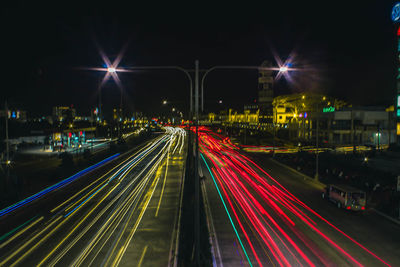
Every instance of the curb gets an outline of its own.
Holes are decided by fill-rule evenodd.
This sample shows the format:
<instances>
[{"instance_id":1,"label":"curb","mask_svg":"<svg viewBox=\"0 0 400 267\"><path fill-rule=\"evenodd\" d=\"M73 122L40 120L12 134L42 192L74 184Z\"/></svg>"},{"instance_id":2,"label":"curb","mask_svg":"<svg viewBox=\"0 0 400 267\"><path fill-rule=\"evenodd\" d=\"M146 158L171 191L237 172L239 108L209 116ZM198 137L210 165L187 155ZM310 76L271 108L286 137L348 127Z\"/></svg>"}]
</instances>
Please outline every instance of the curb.
<instances>
[{"instance_id":1,"label":"curb","mask_svg":"<svg viewBox=\"0 0 400 267\"><path fill-rule=\"evenodd\" d=\"M317 181L309 176L302 173L280 162L276 160L271 158L270 160L271 160L275 163L301 176L306 180L306 179L312 182L321 186L325 186L327 185L318 181ZM371 210L377 214L399 225L400 225L400 220L397 219L393 217L387 215L379 211L374 208L369 209Z\"/></svg>"},{"instance_id":2,"label":"curb","mask_svg":"<svg viewBox=\"0 0 400 267\"><path fill-rule=\"evenodd\" d=\"M210 206L208 201L207 190L206 192L205 182L200 180L204 206L205 211L207 224L209 235L209 239L213 261L213 267L217 267L219 266L223 267L223 264L220 253L220 250L214 224L213 221Z\"/></svg>"},{"instance_id":3,"label":"curb","mask_svg":"<svg viewBox=\"0 0 400 267\"><path fill-rule=\"evenodd\" d=\"M272 158L270 158L270 160L279 165L291 171L304 178L304 180L307 180L316 184L322 187L324 187L327 185L319 181L317 181L313 178L300 172L296 170L291 167L287 166L287 165L280 162Z\"/></svg>"},{"instance_id":4,"label":"curb","mask_svg":"<svg viewBox=\"0 0 400 267\"><path fill-rule=\"evenodd\" d=\"M396 219L393 217L387 215L379 211L374 208L372 208L370 209L379 215L399 225L400 225L400 220Z\"/></svg>"}]
</instances>

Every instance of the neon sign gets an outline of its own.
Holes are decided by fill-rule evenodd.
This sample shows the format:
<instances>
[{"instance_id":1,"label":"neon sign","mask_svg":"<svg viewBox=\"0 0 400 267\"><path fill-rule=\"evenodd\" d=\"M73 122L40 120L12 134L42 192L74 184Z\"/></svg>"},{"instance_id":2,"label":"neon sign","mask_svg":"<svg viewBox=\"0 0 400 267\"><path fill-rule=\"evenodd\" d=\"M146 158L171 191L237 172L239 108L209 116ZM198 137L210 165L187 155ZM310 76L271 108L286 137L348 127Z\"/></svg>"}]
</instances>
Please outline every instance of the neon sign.
<instances>
[{"instance_id":1,"label":"neon sign","mask_svg":"<svg viewBox=\"0 0 400 267\"><path fill-rule=\"evenodd\" d=\"M335 111L335 107L331 106L329 107L327 107L323 108L323 111L324 113L333 112Z\"/></svg>"}]
</instances>

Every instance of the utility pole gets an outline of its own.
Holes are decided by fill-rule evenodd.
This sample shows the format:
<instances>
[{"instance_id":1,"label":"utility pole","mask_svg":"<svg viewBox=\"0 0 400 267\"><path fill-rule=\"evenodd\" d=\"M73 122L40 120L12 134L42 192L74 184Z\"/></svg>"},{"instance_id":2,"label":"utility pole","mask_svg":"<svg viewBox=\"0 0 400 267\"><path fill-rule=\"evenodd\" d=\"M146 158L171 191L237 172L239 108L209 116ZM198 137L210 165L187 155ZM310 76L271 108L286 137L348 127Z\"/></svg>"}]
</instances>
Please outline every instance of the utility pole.
<instances>
[{"instance_id":1,"label":"utility pole","mask_svg":"<svg viewBox=\"0 0 400 267\"><path fill-rule=\"evenodd\" d=\"M120 96L120 100L119 111L118 113L120 117L118 119L118 139L122 138L122 125L123 121L122 123L123 113L122 109L123 107L123 89L121 86L120 91L121 89Z\"/></svg>"},{"instance_id":2,"label":"utility pole","mask_svg":"<svg viewBox=\"0 0 400 267\"><path fill-rule=\"evenodd\" d=\"M7 101L5 101L5 119L6 139L6 163L7 169L8 171L9 157L9 143L8 126L8 108Z\"/></svg>"},{"instance_id":3,"label":"utility pole","mask_svg":"<svg viewBox=\"0 0 400 267\"><path fill-rule=\"evenodd\" d=\"M98 82L99 103L98 112L98 116L101 123L102 120L102 96L101 79L100 76Z\"/></svg>"},{"instance_id":4,"label":"utility pole","mask_svg":"<svg viewBox=\"0 0 400 267\"><path fill-rule=\"evenodd\" d=\"M196 266L200 266L200 198L199 193L200 195L199 189L200 191L199 184L199 145L198 134L199 112L199 62L197 59L195 62L195 127L196 131L195 140L196 151L195 166L195 214L194 218L195 222L195 262Z\"/></svg>"},{"instance_id":5,"label":"utility pole","mask_svg":"<svg viewBox=\"0 0 400 267\"><path fill-rule=\"evenodd\" d=\"M353 154L357 153L356 152L355 138L354 138L355 133L354 120L354 115L353 108L352 106L351 115L351 140L353 148Z\"/></svg>"},{"instance_id":6,"label":"utility pole","mask_svg":"<svg viewBox=\"0 0 400 267\"><path fill-rule=\"evenodd\" d=\"M276 134L275 130L276 131L275 127L276 127L275 125L277 121L277 107L275 110L275 115L274 112L274 107L272 107L273 111L273 115L272 113L273 118L272 122L273 128L273 141L272 156L275 157L275 142Z\"/></svg>"},{"instance_id":7,"label":"utility pole","mask_svg":"<svg viewBox=\"0 0 400 267\"><path fill-rule=\"evenodd\" d=\"M316 123L317 121L316 128L316 167L315 180L318 181L319 179L319 108L317 104L317 111L316 116L317 114Z\"/></svg>"}]
</instances>

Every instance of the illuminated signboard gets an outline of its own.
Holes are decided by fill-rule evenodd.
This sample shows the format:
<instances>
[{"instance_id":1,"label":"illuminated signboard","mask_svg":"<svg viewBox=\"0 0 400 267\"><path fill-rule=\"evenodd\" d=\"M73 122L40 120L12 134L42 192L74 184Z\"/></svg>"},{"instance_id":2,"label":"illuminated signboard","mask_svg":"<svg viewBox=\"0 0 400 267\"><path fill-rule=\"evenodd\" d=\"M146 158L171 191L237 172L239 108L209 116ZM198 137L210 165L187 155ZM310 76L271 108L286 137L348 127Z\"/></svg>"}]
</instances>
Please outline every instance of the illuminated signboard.
<instances>
[{"instance_id":1,"label":"illuminated signboard","mask_svg":"<svg viewBox=\"0 0 400 267\"><path fill-rule=\"evenodd\" d=\"M400 3L396 3L393 8L392 11L391 17L393 22L399 22L400 20Z\"/></svg>"},{"instance_id":2,"label":"illuminated signboard","mask_svg":"<svg viewBox=\"0 0 400 267\"><path fill-rule=\"evenodd\" d=\"M334 112L335 111L335 107L331 106L329 107L327 107L323 108L323 112L325 113L330 112Z\"/></svg>"},{"instance_id":3,"label":"illuminated signboard","mask_svg":"<svg viewBox=\"0 0 400 267\"><path fill-rule=\"evenodd\" d=\"M397 107L400 107L400 95L398 95L397 98Z\"/></svg>"},{"instance_id":4,"label":"illuminated signboard","mask_svg":"<svg viewBox=\"0 0 400 267\"><path fill-rule=\"evenodd\" d=\"M398 122L397 125L397 135L400 135L400 122Z\"/></svg>"}]
</instances>

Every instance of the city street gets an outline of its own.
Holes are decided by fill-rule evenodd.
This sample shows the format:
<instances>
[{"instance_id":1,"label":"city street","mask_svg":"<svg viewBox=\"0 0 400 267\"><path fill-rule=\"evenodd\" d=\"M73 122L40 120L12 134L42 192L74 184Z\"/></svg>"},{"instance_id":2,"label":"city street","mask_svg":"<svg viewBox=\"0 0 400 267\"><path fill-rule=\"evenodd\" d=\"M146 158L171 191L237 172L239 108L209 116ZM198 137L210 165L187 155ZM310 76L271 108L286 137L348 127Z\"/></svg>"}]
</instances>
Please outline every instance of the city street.
<instances>
[{"instance_id":1,"label":"city street","mask_svg":"<svg viewBox=\"0 0 400 267\"><path fill-rule=\"evenodd\" d=\"M176 220L179 208L179 197L182 184L183 168L186 158L186 135L183 129L168 127L165 133L127 157L117 165L101 173L92 173L98 177L76 190L68 190L69 197L57 198L57 194L65 194L64 189L54 193L45 200L43 205L32 211L29 204L0 218L0 225L14 224L13 229L2 228L0 239L0 266L33 266L76 265L87 266L138 266L142 265L157 266L165 266L173 259L176 231ZM22 221L15 218L25 218L28 213L30 219ZM16 217L10 215L18 213Z\"/></svg>"},{"instance_id":2,"label":"city street","mask_svg":"<svg viewBox=\"0 0 400 267\"><path fill-rule=\"evenodd\" d=\"M299 175L269 159L267 156L258 154L254 162L251 158L235 149L228 139L222 139L209 132L201 132L202 166L205 187L214 229L216 239L212 242L215 261L227 266L262 266L297 266L301 265L318 266L324 265L335 266L398 266L400 262L400 226L369 210L364 213L356 213L338 208L333 204L321 198L322 186L305 180Z\"/></svg>"}]
</instances>

